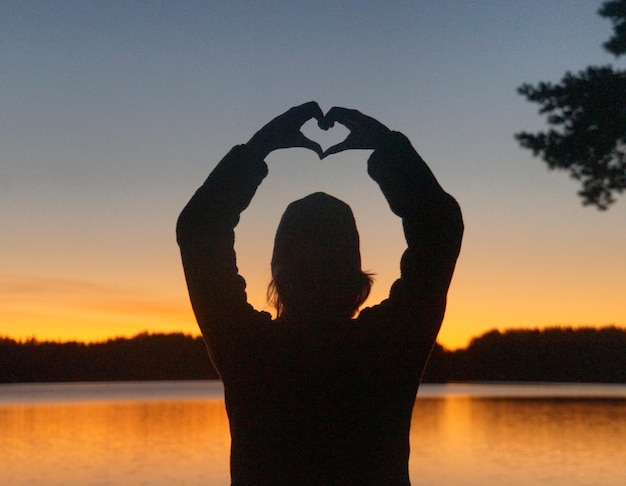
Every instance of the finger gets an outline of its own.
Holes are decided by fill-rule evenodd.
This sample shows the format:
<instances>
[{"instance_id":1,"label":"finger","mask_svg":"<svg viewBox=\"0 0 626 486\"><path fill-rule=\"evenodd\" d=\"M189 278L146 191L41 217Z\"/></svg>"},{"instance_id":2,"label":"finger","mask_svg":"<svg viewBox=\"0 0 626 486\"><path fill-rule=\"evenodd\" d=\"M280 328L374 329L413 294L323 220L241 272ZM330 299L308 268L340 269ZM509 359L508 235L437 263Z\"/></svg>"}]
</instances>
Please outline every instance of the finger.
<instances>
[{"instance_id":1,"label":"finger","mask_svg":"<svg viewBox=\"0 0 626 486\"><path fill-rule=\"evenodd\" d=\"M343 108L344 107L332 107L326 114L324 120L332 127L336 121L337 122L343 125L350 130L356 126L360 116L364 116L356 110Z\"/></svg>"},{"instance_id":2,"label":"finger","mask_svg":"<svg viewBox=\"0 0 626 486\"><path fill-rule=\"evenodd\" d=\"M292 123L297 124L301 127L305 123L312 118L315 118L319 122L325 117L317 102L311 101L292 108L285 113Z\"/></svg>"},{"instance_id":3,"label":"finger","mask_svg":"<svg viewBox=\"0 0 626 486\"><path fill-rule=\"evenodd\" d=\"M332 146L325 150L321 156L322 159L328 156L347 150L354 148L352 144L352 143L345 140L333 146Z\"/></svg>"},{"instance_id":4,"label":"finger","mask_svg":"<svg viewBox=\"0 0 626 486\"><path fill-rule=\"evenodd\" d=\"M326 115L326 120L332 125L336 121L343 125L352 132L356 132L360 131L371 135L377 133L382 133L390 131L386 126L374 118L366 115L357 110L338 107L333 107Z\"/></svg>"},{"instance_id":5,"label":"finger","mask_svg":"<svg viewBox=\"0 0 626 486\"><path fill-rule=\"evenodd\" d=\"M297 138L295 141L294 146L306 148L313 151L321 158L323 157L323 152L321 147L318 143L311 140L301 133L299 133Z\"/></svg>"},{"instance_id":6,"label":"finger","mask_svg":"<svg viewBox=\"0 0 626 486\"><path fill-rule=\"evenodd\" d=\"M324 114L317 102L310 102L311 104L312 115L318 122L318 124L324 120Z\"/></svg>"},{"instance_id":7,"label":"finger","mask_svg":"<svg viewBox=\"0 0 626 486\"><path fill-rule=\"evenodd\" d=\"M335 124L328 121L324 118L318 120L318 127L323 130L326 131L332 127Z\"/></svg>"}]
</instances>

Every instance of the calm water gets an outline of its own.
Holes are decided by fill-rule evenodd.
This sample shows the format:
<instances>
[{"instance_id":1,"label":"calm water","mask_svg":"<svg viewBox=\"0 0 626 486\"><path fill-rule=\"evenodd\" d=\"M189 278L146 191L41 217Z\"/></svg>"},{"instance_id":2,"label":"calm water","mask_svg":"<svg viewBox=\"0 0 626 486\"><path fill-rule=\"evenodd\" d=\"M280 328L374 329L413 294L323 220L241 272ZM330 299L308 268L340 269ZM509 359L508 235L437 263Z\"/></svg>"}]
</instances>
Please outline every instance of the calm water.
<instances>
[{"instance_id":1,"label":"calm water","mask_svg":"<svg viewBox=\"0 0 626 486\"><path fill-rule=\"evenodd\" d=\"M221 385L215 382L138 383L23 385L0 385L0 484L20 485L228 485L229 435ZM626 385L423 385L414 409L411 438L412 450L410 466L413 485L590 485L626 485Z\"/></svg>"}]
</instances>

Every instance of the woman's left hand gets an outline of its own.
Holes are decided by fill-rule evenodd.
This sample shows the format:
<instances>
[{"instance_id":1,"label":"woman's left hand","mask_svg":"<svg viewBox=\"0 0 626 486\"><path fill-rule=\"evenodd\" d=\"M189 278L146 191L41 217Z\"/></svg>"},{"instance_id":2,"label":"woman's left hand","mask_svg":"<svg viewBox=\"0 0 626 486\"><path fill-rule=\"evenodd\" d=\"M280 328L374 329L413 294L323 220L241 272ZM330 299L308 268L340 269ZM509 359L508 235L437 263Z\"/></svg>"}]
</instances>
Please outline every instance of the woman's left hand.
<instances>
[{"instance_id":1,"label":"woman's left hand","mask_svg":"<svg viewBox=\"0 0 626 486\"><path fill-rule=\"evenodd\" d=\"M315 151L321 159L323 152L321 146L317 143L309 139L300 131L302 126L308 121L313 118L317 119L321 128L328 129L324 125L324 116L317 102L312 101L299 106L293 107L281 115L275 118L258 131L250 140L246 145L255 155L263 159L273 150L296 147L302 147Z\"/></svg>"}]
</instances>

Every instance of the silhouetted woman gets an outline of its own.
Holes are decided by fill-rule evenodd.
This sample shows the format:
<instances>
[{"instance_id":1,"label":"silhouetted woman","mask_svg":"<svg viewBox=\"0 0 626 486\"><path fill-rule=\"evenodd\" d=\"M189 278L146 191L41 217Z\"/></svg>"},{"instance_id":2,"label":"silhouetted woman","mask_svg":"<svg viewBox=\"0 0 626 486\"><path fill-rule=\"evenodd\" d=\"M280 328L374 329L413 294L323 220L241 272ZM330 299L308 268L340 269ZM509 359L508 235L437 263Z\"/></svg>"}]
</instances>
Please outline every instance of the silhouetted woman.
<instances>
[{"instance_id":1,"label":"silhouetted woman","mask_svg":"<svg viewBox=\"0 0 626 486\"><path fill-rule=\"evenodd\" d=\"M459 205L441 187L407 138L355 110L332 108L325 116L315 101L293 108L265 125L247 144L236 146L225 156L183 210L178 220L177 233L191 302L213 362L223 381L231 434L231 485L408 485L409 434L411 415L418 386L443 318L447 293L461 244L463 226ZM264 158L273 150L291 147L307 147L322 157L348 149L374 149L368 161L368 173L378 183L393 212L401 217L408 246L402 257L400 278L393 284L388 300L354 315L369 293L371 280L361 269L358 232L349 206L329 195L316 193L288 205L277 231L271 267L273 278L269 293L277 308L277 317L253 309L247 302L244 279L238 274L234 249L234 228L268 170ZM320 146L300 133L301 126L313 117L324 130L338 122L351 130L348 139L322 153Z\"/></svg>"}]
</instances>

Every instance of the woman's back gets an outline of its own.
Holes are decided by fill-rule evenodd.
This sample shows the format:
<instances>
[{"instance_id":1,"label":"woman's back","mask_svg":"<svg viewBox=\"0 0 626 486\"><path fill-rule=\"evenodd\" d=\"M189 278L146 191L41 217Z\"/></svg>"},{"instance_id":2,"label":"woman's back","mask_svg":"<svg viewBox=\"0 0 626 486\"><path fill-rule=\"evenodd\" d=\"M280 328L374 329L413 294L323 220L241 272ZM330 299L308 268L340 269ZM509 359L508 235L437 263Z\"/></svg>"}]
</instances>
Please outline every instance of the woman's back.
<instances>
[{"instance_id":1,"label":"woman's back","mask_svg":"<svg viewBox=\"0 0 626 486\"><path fill-rule=\"evenodd\" d=\"M212 360L223 381L231 434L231 474L233 486L288 485L409 485L408 467L411 414L420 379L444 317L447 292L461 244L463 226L459 205L441 187L405 136L354 110L333 108L324 116L315 102L293 108L270 122L245 145L234 147L222 160L186 206L178 220L177 232L190 298ZM393 213L401 218L407 245L400 264L400 277L393 285L386 301L351 318L366 298L372 281L361 269L358 234L348 205L320 192L290 204L278 229L271 269L279 317L274 321L268 313L255 311L247 302L245 279L238 274L233 235L241 213L248 205L268 170L264 158L271 150L295 146L311 148L322 156L350 148L375 149L368 161L368 174L378 183ZM351 129L348 139L322 153L320 146L304 137L299 128L313 116L326 128L337 121Z\"/></svg>"},{"instance_id":2,"label":"woman's back","mask_svg":"<svg viewBox=\"0 0 626 486\"><path fill-rule=\"evenodd\" d=\"M231 461L233 484L312 484L327 485L408 484L409 425L421 372L432 345L430 341L410 343L407 335L397 328L392 334L393 323L386 322L384 305L364 312L361 318L335 323L314 333L298 332L304 325L282 320L267 322L263 317L247 326L255 330L228 346L242 358L231 366L222 366L232 438Z\"/></svg>"}]
</instances>

